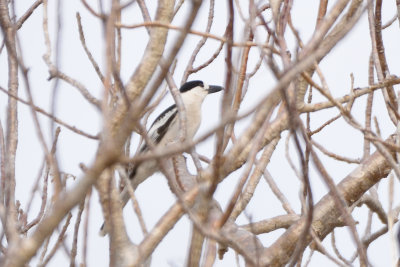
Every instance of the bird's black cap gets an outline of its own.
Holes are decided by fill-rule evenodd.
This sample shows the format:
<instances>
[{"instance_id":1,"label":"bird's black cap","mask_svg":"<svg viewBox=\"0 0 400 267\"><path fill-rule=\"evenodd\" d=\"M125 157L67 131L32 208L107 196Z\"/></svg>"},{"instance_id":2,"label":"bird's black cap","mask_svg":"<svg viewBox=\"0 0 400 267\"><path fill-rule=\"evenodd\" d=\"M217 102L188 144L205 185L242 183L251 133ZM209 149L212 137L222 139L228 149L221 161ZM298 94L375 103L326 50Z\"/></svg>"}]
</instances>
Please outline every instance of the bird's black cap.
<instances>
[{"instance_id":1,"label":"bird's black cap","mask_svg":"<svg viewBox=\"0 0 400 267\"><path fill-rule=\"evenodd\" d=\"M186 92L198 86L203 87L204 87L204 85L203 81L197 80L193 80L195 81L190 81L185 83L181 86L180 91L181 93ZM210 94L223 90L223 87L214 85L209 85L208 92Z\"/></svg>"},{"instance_id":2,"label":"bird's black cap","mask_svg":"<svg viewBox=\"0 0 400 267\"><path fill-rule=\"evenodd\" d=\"M196 81L190 81L185 83L180 87L180 91L181 93L191 90L191 89L196 87L198 86L203 87L204 85L204 83L203 82L199 80L194 80Z\"/></svg>"}]
</instances>

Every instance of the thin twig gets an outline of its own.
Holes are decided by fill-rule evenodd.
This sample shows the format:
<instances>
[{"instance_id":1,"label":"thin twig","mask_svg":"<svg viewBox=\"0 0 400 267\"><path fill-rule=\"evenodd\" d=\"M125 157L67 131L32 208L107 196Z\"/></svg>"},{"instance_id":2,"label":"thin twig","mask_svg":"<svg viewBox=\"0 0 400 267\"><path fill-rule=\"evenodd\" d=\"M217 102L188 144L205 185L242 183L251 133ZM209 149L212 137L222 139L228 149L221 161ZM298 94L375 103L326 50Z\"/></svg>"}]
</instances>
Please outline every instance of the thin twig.
<instances>
[{"instance_id":1,"label":"thin twig","mask_svg":"<svg viewBox=\"0 0 400 267\"><path fill-rule=\"evenodd\" d=\"M78 89L78 90L85 99L96 107L100 109L101 105L101 102L92 95L83 84L64 73L58 70L53 66L50 70L50 77L47 79L50 80L54 78L58 78L66 82L72 86Z\"/></svg>"},{"instance_id":2,"label":"thin twig","mask_svg":"<svg viewBox=\"0 0 400 267\"><path fill-rule=\"evenodd\" d=\"M92 54L88 48L86 44L85 38L82 25L81 22L81 17L79 12L77 12L76 15L76 17L78 25L79 34L82 46L83 46L84 50L88 57L100 80L100 81L104 82L104 77L99 67Z\"/></svg>"},{"instance_id":3,"label":"thin twig","mask_svg":"<svg viewBox=\"0 0 400 267\"><path fill-rule=\"evenodd\" d=\"M348 163L358 164L360 163L360 159L353 159L342 156L339 155L329 151L321 145L314 140L311 141L314 146L324 154L336 160L341 161Z\"/></svg>"},{"instance_id":4,"label":"thin twig","mask_svg":"<svg viewBox=\"0 0 400 267\"><path fill-rule=\"evenodd\" d=\"M75 267L76 265L75 261L77 253L78 242L78 238L79 228L83 211L84 211L85 203L85 201L82 201L82 202L79 206L78 214L77 215L75 224L74 229L72 246L71 250L70 261L70 267Z\"/></svg>"},{"instance_id":5,"label":"thin twig","mask_svg":"<svg viewBox=\"0 0 400 267\"><path fill-rule=\"evenodd\" d=\"M81 0L82 4L86 7L89 12L96 17L100 18L101 20L105 20L106 18L106 16L105 15L101 13L97 13L86 1L87 0Z\"/></svg>"},{"instance_id":6,"label":"thin twig","mask_svg":"<svg viewBox=\"0 0 400 267\"><path fill-rule=\"evenodd\" d=\"M88 247L89 221L90 209L90 205L92 192L93 191L89 190L86 198L87 199L86 204L85 210L86 210L84 225L83 230L83 238L82 253L81 258L82 256L82 265L84 266L88 266L87 263L87 255Z\"/></svg>"},{"instance_id":7,"label":"thin twig","mask_svg":"<svg viewBox=\"0 0 400 267\"><path fill-rule=\"evenodd\" d=\"M119 28L123 28L132 29L143 27L162 27L170 29L179 31L183 31L184 29L178 26L172 25L173 24L168 24L157 21L153 21L151 22L147 22L136 24L131 25L121 24L116 24L115 26ZM194 30L189 30L188 33L190 34L194 34L200 36L205 37L219 41L223 43L227 43L229 39L222 37L220 37L216 35L209 33L202 32ZM270 46L265 44L259 44L252 42L244 42L242 43L232 42L232 46L237 47L256 46L271 49L275 52L278 52Z\"/></svg>"},{"instance_id":8,"label":"thin twig","mask_svg":"<svg viewBox=\"0 0 400 267\"><path fill-rule=\"evenodd\" d=\"M45 111L39 107L36 106L12 94L5 89L1 87L0 86L0 91L1 91L6 94L24 104L33 107L34 110L46 116L57 123L78 134L86 137L92 139L99 139L99 137L97 136L86 133L83 131L78 129L74 126L72 126L66 123L54 116Z\"/></svg>"},{"instance_id":9,"label":"thin twig","mask_svg":"<svg viewBox=\"0 0 400 267\"><path fill-rule=\"evenodd\" d=\"M66 221L59 235L57 240L49 254L48 254L46 258L39 266L41 267L46 266L51 259L52 258L63 241L64 237L69 225L72 215L73 214L69 213L66 219Z\"/></svg>"}]
</instances>

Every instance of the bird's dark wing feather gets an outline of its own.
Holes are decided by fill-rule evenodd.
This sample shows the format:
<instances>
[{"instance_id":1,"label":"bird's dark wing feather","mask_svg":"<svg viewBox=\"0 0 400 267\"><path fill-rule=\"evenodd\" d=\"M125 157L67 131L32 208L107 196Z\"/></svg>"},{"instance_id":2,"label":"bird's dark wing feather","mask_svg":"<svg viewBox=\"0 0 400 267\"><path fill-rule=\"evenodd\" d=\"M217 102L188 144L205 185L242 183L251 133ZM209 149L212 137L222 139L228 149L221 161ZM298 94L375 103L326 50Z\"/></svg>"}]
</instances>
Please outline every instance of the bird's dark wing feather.
<instances>
[{"instance_id":1,"label":"bird's dark wing feather","mask_svg":"<svg viewBox=\"0 0 400 267\"><path fill-rule=\"evenodd\" d=\"M154 143L154 144L158 144L162 139L165 135L170 125L176 116L178 110L177 109L175 104L169 107L160 114L154 121L149 129L148 134L151 139ZM138 165L136 164L131 164L128 169L129 178L131 179L135 176ZM138 152L142 153L148 150L148 145L145 141Z\"/></svg>"},{"instance_id":2,"label":"bird's dark wing feather","mask_svg":"<svg viewBox=\"0 0 400 267\"><path fill-rule=\"evenodd\" d=\"M165 110L155 119L150 128L148 132L149 137L150 137L155 144L157 144L161 141L174 118L175 118L178 110L177 109L175 104L169 107ZM140 152L143 152L149 149L147 143L143 143L145 144L141 147Z\"/></svg>"}]
</instances>

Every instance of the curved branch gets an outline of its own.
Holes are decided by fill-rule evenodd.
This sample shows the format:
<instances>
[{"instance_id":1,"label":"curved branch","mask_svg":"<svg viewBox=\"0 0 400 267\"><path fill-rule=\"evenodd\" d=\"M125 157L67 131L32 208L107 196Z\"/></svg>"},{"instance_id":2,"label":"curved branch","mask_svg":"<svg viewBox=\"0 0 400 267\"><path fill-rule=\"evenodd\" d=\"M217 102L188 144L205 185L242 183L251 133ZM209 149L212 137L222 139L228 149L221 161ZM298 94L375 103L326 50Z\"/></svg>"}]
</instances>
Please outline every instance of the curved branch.
<instances>
[{"instance_id":1,"label":"curved branch","mask_svg":"<svg viewBox=\"0 0 400 267\"><path fill-rule=\"evenodd\" d=\"M376 151L358 167L340 182L337 187L339 192L342 196L348 206L350 206L363 196L365 192L383 178L387 176L391 170L391 166L383 155ZM303 217L296 223L271 246L265 249L262 256L262 265L275 266L281 266L288 262L296 246L296 245L307 219ZM333 197L331 194L328 194L315 205L312 228L321 240L331 232L334 228L342 223L340 217L341 215ZM310 243L312 239L308 234L306 243Z\"/></svg>"}]
</instances>

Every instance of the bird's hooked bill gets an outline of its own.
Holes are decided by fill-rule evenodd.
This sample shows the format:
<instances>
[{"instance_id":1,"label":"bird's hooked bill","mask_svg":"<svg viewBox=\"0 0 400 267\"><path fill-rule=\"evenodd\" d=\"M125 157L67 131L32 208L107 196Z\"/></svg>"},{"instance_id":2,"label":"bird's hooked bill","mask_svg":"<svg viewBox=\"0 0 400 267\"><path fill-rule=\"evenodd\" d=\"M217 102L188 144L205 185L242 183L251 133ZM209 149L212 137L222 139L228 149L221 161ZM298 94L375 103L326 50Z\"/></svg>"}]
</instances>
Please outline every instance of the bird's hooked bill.
<instances>
[{"instance_id":1,"label":"bird's hooked bill","mask_svg":"<svg viewBox=\"0 0 400 267\"><path fill-rule=\"evenodd\" d=\"M214 85L210 85L208 91L209 94L215 93L220 91L223 90L223 87Z\"/></svg>"}]
</instances>

